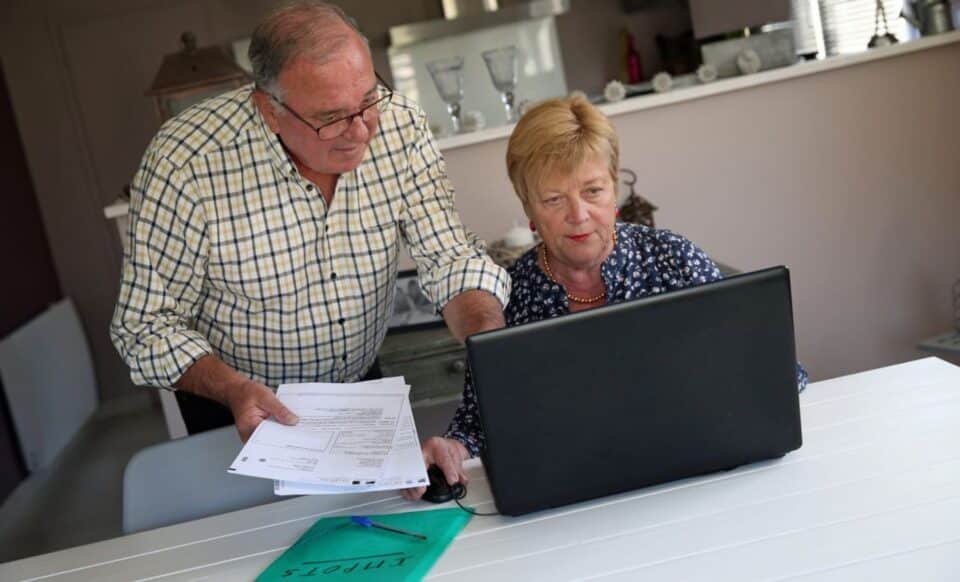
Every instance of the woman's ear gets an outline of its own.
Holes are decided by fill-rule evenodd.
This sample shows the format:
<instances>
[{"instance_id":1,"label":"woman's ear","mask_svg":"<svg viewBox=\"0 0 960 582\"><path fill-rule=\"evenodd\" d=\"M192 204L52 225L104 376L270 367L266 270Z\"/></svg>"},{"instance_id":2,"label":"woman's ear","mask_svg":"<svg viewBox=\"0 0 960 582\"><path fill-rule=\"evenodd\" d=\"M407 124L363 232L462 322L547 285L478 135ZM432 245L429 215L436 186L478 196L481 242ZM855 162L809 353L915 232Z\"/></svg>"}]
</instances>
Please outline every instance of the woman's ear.
<instances>
[{"instance_id":1,"label":"woman's ear","mask_svg":"<svg viewBox=\"0 0 960 582\"><path fill-rule=\"evenodd\" d=\"M275 134L279 134L279 123L278 114L273 104L269 95L262 91L255 89L252 96L260 112L271 131Z\"/></svg>"}]
</instances>

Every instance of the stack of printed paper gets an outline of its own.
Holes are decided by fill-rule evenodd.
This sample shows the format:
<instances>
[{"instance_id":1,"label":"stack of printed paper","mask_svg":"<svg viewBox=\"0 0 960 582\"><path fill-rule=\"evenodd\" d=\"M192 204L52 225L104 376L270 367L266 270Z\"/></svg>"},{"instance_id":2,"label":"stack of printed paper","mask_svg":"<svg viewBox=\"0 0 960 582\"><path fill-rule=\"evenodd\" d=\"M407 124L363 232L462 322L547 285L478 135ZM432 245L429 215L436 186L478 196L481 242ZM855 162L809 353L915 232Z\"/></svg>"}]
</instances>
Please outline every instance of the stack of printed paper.
<instances>
[{"instance_id":1,"label":"stack of printed paper","mask_svg":"<svg viewBox=\"0 0 960 582\"><path fill-rule=\"evenodd\" d=\"M277 392L278 398L301 419L295 427L282 425L271 419L261 423L228 469L233 473L275 480L274 490L277 495L325 494L401 489L427 484L427 477L408 397L409 387L401 376L365 382L344 384L318 383L281 385Z\"/></svg>"}]
</instances>

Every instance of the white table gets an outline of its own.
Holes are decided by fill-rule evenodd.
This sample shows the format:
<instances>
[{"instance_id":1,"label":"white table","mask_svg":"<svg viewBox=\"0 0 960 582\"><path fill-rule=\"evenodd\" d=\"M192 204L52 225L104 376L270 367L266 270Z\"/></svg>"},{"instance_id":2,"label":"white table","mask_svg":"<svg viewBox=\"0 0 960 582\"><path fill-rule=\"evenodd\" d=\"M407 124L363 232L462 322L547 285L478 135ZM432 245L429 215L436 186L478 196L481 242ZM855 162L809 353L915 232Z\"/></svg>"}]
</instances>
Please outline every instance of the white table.
<instances>
[{"instance_id":1,"label":"white table","mask_svg":"<svg viewBox=\"0 0 960 582\"><path fill-rule=\"evenodd\" d=\"M781 460L750 465L734 471L673 483L517 518L475 517L430 573L431 579L465 581L602 579L609 580L794 580L843 581L960 580L960 369L935 358L927 359L812 384L801 397L805 445ZM376 513L429 508L426 503L410 504L393 494L328 498L299 498L1 565L0 580L43 579L70 580L251 580L320 516L332 513ZM481 465L472 463L469 501L482 511L494 509Z\"/></svg>"}]
</instances>

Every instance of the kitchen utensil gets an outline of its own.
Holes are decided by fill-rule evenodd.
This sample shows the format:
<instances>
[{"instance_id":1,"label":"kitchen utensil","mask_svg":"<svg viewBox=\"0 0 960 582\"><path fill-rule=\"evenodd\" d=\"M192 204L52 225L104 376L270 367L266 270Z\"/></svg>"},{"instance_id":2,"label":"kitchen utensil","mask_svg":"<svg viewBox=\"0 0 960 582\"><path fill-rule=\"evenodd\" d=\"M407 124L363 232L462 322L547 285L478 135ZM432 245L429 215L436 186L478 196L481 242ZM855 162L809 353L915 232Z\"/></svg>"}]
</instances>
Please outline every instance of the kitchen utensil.
<instances>
[{"instance_id":1,"label":"kitchen utensil","mask_svg":"<svg viewBox=\"0 0 960 582\"><path fill-rule=\"evenodd\" d=\"M954 24L952 16L951 3L947 0L905 0L904 7L909 5L911 14L903 10L900 15L912 25L919 30L922 36L938 34L954 30Z\"/></svg>"}]
</instances>

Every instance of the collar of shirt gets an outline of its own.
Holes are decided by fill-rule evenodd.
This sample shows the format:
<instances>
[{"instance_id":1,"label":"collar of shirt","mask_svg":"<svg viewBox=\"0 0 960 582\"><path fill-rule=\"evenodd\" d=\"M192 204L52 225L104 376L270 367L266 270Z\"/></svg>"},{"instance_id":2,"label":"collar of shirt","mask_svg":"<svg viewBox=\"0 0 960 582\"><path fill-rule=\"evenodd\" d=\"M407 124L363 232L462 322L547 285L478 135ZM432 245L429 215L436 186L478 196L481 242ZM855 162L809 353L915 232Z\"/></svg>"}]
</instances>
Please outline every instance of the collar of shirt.
<instances>
[{"instance_id":1,"label":"collar of shirt","mask_svg":"<svg viewBox=\"0 0 960 582\"><path fill-rule=\"evenodd\" d=\"M278 135L272 131L264 118L262 113L253 98L253 89L251 85L251 90L249 101L252 113L256 120L256 127L259 134L259 138L263 140L272 162L283 175L292 177L296 177L300 174L295 163L285 149Z\"/></svg>"}]
</instances>

